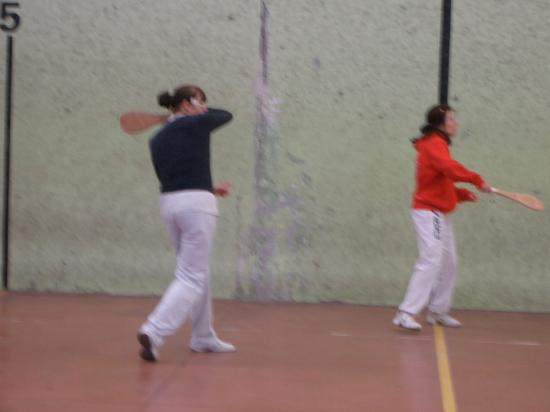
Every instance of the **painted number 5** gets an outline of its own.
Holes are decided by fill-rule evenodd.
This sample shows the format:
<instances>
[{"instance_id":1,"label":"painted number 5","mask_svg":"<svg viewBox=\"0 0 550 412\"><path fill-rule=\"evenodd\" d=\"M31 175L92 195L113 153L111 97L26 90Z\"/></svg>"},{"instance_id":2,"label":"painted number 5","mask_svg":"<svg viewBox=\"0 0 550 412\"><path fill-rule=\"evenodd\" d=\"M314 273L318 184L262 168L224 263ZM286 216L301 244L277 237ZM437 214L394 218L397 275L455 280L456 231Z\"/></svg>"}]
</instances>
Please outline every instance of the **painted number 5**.
<instances>
[{"instance_id":1,"label":"painted number 5","mask_svg":"<svg viewBox=\"0 0 550 412\"><path fill-rule=\"evenodd\" d=\"M16 31L20 24L20 16L12 11L15 8L19 8L19 3L15 2L2 2L0 8L1 6L1 21L0 26L1 30L7 32L11 32Z\"/></svg>"}]
</instances>

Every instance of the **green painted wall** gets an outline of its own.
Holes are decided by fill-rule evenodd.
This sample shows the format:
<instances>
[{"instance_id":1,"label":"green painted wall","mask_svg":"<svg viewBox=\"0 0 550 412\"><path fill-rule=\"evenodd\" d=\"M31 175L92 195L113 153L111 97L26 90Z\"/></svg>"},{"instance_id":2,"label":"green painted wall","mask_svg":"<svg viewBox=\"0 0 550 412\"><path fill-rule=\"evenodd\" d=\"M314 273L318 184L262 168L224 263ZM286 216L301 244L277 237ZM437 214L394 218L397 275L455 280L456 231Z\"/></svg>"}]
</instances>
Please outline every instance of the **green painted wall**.
<instances>
[{"instance_id":1,"label":"green painted wall","mask_svg":"<svg viewBox=\"0 0 550 412\"><path fill-rule=\"evenodd\" d=\"M549 107L550 79L548 72L550 65L550 9L546 1L521 2L493 0L479 2L468 0L455 3L454 26L452 103L457 106L462 120L461 142L456 147L456 155L481 172L493 186L538 194L547 204L550 200L550 118L547 113ZM550 307L550 212L534 213L500 199L485 200L479 207L469 207L457 215L462 261L462 278L456 293L456 303L467 307L516 308L548 311Z\"/></svg>"},{"instance_id":2,"label":"green painted wall","mask_svg":"<svg viewBox=\"0 0 550 412\"><path fill-rule=\"evenodd\" d=\"M127 110L157 111L156 93L188 81L204 86L211 104L234 112L234 121L213 136L213 176L233 182L234 196L220 201L221 215L212 263L214 293L218 297L316 302L329 300L394 306L402 299L416 255L415 235L408 212L413 183L414 153L408 139L415 135L426 108L437 100L440 1L408 0L267 0L267 41L263 60L260 55L261 1L163 0L114 0L108 1L24 0L20 12L23 24L16 35L10 282L13 289L149 294L162 292L172 277L174 257L158 215L157 185L147 152L148 133L130 138L118 129L118 115ZM453 149L457 158L483 174L493 186L539 194L548 203L550 168L547 160L550 149L546 134L550 127L548 112L550 45L549 10L542 0L519 5L513 0L478 2L470 0L455 3L450 95L463 127ZM456 292L456 307L550 311L550 217L486 195L477 205L464 206L455 215L462 274Z\"/></svg>"}]
</instances>

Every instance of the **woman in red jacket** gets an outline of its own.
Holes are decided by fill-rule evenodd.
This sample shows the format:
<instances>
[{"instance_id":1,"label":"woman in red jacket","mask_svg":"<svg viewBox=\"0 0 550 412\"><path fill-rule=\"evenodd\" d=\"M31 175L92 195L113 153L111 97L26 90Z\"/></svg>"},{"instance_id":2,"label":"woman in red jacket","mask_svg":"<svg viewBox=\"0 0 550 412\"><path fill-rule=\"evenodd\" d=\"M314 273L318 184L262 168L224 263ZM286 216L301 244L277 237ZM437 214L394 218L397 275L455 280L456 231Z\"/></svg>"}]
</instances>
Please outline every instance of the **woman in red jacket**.
<instances>
[{"instance_id":1,"label":"woman in red jacket","mask_svg":"<svg viewBox=\"0 0 550 412\"><path fill-rule=\"evenodd\" d=\"M449 149L451 139L458 131L458 124L453 109L447 105L437 105L429 110L426 115L426 125L421 128L422 136L412 140L417 151L416 166L416 189L413 195L412 216L416 229L419 254L406 294L393 321L395 325L411 330L421 330L421 325L413 318L427 306L429 310L427 320L430 325L437 323L449 327L461 327L460 322L449 315L456 277L457 267L454 233L450 215L458 203L464 201L477 201L477 196L467 189L455 187L454 182L465 182L475 185L480 191L491 192L490 187L479 174L468 169L452 158Z\"/></svg>"}]
</instances>

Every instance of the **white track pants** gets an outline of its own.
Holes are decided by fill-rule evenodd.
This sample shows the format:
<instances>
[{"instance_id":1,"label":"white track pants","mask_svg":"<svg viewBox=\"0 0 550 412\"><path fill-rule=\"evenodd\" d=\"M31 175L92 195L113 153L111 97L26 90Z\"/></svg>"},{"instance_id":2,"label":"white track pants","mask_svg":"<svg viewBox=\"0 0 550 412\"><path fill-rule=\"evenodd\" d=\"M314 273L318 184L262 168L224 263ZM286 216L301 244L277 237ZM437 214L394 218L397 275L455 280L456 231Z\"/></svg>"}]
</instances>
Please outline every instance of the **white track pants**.
<instances>
[{"instance_id":1,"label":"white track pants","mask_svg":"<svg viewBox=\"0 0 550 412\"><path fill-rule=\"evenodd\" d=\"M192 339L213 337L211 300L209 266L209 257L213 242L217 219L216 199L210 192L185 191L161 195L161 216L166 226L177 255L175 274L175 278L165 292L157 306L142 327L143 331L149 334L155 340L155 344L159 346L163 343L165 337L175 333L178 328L182 326L188 316L192 316Z\"/></svg>"},{"instance_id":2,"label":"white track pants","mask_svg":"<svg viewBox=\"0 0 550 412\"><path fill-rule=\"evenodd\" d=\"M441 314L446 313L450 310L457 274L457 260L453 226L449 215L441 212L418 209L413 209L411 213L416 230L419 255L403 302L399 307L400 310L413 315L417 314L427 306L430 311Z\"/></svg>"}]
</instances>

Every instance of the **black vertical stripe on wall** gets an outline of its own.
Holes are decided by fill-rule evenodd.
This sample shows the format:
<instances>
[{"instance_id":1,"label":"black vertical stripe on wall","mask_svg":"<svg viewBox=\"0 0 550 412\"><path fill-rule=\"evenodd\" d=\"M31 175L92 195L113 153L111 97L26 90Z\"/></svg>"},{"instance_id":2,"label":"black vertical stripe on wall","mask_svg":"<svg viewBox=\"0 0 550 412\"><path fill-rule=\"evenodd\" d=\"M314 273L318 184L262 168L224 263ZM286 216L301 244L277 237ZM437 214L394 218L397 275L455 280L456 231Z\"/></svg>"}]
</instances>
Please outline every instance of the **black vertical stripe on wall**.
<instances>
[{"instance_id":1,"label":"black vertical stripe on wall","mask_svg":"<svg viewBox=\"0 0 550 412\"><path fill-rule=\"evenodd\" d=\"M442 0L441 38L440 43L440 62L439 85L439 104L447 104L448 101L450 66L451 32L452 6L452 0Z\"/></svg>"},{"instance_id":2,"label":"black vertical stripe on wall","mask_svg":"<svg viewBox=\"0 0 550 412\"><path fill-rule=\"evenodd\" d=\"M11 137L12 97L13 51L13 36L7 35L6 72L5 99L5 116L4 123L5 127L4 158L4 165L3 218L3 249L2 272L2 285L7 290L9 285L8 278L9 256L9 226L10 198L11 166Z\"/></svg>"}]
</instances>

